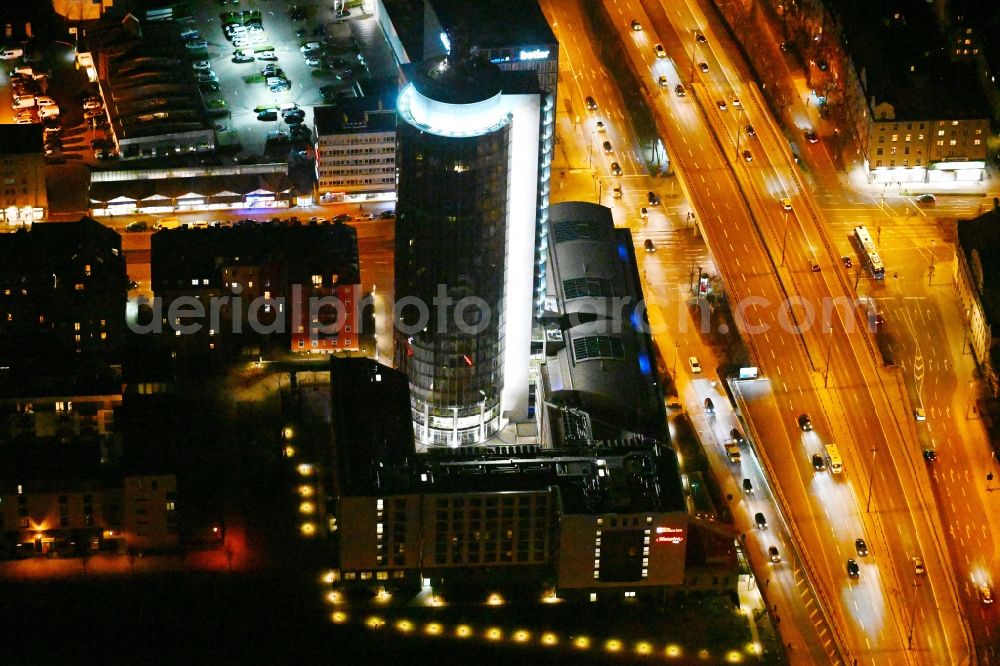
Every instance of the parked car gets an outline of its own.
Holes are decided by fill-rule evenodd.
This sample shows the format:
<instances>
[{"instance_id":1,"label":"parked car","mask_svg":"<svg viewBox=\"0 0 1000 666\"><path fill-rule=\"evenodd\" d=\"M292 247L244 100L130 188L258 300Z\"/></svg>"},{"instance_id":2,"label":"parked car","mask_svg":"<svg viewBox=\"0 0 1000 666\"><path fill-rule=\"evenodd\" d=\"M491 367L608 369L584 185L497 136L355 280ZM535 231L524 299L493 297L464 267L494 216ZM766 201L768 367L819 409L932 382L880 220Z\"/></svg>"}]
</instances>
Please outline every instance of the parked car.
<instances>
[{"instance_id":1,"label":"parked car","mask_svg":"<svg viewBox=\"0 0 1000 666\"><path fill-rule=\"evenodd\" d=\"M256 55L257 61L273 62L278 60L278 56L273 52L265 52Z\"/></svg>"},{"instance_id":2,"label":"parked car","mask_svg":"<svg viewBox=\"0 0 1000 666\"><path fill-rule=\"evenodd\" d=\"M257 120L262 121L276 121L278 117L277 110L270 110L268 111L263 111L257 114Z\"/></svg>"},{"instance_id":3,"label":"parked car","mask_svg":"<svg viewBox=\"0 0 1000 666\"><path fill-rule=\"evenodd\" d=\"M190 40L185 43L185 47L191 50L206 49L208 45L207 41L203 39L193 39L195 40Z\"/></svg>"},{"instance_id":4,"label":"parked car","mask_svg":"<svg viewBox=\"0 0 1000 666\"><path fill-rule=\"evenodd\" d=\"M38 111L39 117L43 119L50 118L57 118L60 114L60 110L58 106L45 106L41 107L38 107Z\"/></svg>"},{"instance_id":5,"label":"parked car","mask_svg":"<svg viewBox=\"0 0 1000 666\"><path fill-rule=\"evenodd\" d=\"M199 60L191 63L194 70L199 71L206 71L211 69L211 63L207 60Z\"/></svg>"},{"instance_id":6,"label":"parked car","mask_svg":"<svg viewBox=\"0 0 1000 666\"><path fill-rule=\"evenodd\" d=\"M134 221L125 226L125 232L140 232L147 231L148 227L147 222L143 221Z\"/></svg>"},{"instance_id":7,"label":"parked car","mask_svg":"<svg viewBox=\"0 0 1000 666\"><path fill-rule=\"evenodd\" d=\"M5 60L9 60L18 58L23 57L24 53L23 48L16 48L12 47L10 48L3 48L0 52L0 59Z\"/></svg>"},{"instance_id":8,"label":"parked car","mask_svg":"<svg viewBox=\"0 0 1000 666\"><path fill-rule=\"evenodd\" d=\"M308 52L318 50L322 48L322 44L313 40L312 42L308 42L300 47L300 52L304 54Z\"/></svg>"},{"instance_id":9,"label":"parked car","mask_svg":"<svg viewBox=\"0 0 1000 666\"><path fill-rule=\"evenodd\" d=\"M247 54L242 54L238 55L234 55L231 59L234 64L242 64L251 63L255 61L254 56Z\"/></svg>"},{"instance_id":10,"label":"parked car","mask_svg":"<svg viewBox=\"0 0 1000 666\"><path fill-rule=\"evenodd\" d=\"M83 102L83 110L102 109L103 105L100 100L88 99Z\"/></svg>"},{"instance_id":11,"label":"parked car","mask_svg":"<svg viewBox=\"0 0 1000 666\"><path fill-rule=\"evenodd\" d=\"M217 92L220 90L220 86L218 82L214 81L206 81L199 83L200 92L207 93Z\"/></svg>"}]
</instances>

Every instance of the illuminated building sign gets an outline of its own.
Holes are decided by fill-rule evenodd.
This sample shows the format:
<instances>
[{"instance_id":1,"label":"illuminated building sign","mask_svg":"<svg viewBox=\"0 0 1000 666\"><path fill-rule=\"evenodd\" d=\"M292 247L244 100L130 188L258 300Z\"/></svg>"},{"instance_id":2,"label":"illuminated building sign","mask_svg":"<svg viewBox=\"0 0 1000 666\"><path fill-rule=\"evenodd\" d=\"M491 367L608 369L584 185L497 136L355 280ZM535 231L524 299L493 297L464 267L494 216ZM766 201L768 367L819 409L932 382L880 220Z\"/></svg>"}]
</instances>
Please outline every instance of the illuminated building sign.
<instances>
[{"instance_id":1,"label":"illuminated building sign","mask_svg":"<svg viewBox=\"0 0 1000 666\"><path fill-rule=\"evenodd\" d=\"M545 59L549 57L550 51L546 49L535 49L533 50L521 50L519 56L519 60L534 60Z\"/></svg>"},{"instance_id":2,"label":"illuminated building sign","mask_svg":"<svg viewBox=\"0 0 1000 666\"><path fill-rule=\"evenodd\" d=\"M684 541L684 530L680 528L664 527L656 527L656 543L666 543L679 544Z\"/></svg>"}]
</instances>

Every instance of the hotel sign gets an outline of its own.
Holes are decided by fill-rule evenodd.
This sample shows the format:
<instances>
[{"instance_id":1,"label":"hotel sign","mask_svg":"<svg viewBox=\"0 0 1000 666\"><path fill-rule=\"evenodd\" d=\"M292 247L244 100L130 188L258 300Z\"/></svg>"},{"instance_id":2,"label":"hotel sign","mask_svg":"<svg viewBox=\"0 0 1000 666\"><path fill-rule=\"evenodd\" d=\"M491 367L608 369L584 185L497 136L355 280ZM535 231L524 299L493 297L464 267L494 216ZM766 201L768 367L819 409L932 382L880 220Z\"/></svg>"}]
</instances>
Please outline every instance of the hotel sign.
<instances>
[{"instance_id":1,"label":"hotel sign","mask_svg":"<svg viewBox=\"0 0 1000 666\"><path fill-rule=\"evenodd\" d=\"M657 527L655 539L656 543L664 543L679 544L684 541L684 530L680 528L664 527Z\"/></svg>"}]
</instances>

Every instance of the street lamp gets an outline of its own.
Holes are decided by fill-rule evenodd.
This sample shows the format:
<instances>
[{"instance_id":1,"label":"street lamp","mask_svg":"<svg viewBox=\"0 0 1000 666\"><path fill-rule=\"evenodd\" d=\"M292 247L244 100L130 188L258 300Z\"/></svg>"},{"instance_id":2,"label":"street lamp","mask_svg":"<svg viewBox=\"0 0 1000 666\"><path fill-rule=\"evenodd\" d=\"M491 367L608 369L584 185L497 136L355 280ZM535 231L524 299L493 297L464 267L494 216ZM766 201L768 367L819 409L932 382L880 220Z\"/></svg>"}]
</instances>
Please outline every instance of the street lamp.
<instances>
[{"instance_id":1,"label":"street lamp","mask_svg":"<svg viewBox=\"0 0 1000 666\"><path fill-rule=\"evenodd\" d=\"M832 342L833 338L832 336L833 330L832 326L828 325L828 335L829 337L826 358L826 364L824 374L824 388L827 388L828 384L828 378L830 366L830 360L832 349Z\"/></svg>"},{"instance_id":2,"label":"street lamp","mask_svg":"<svg viewBox=\"0 0 1000 666\"><path fill-rule=\"evenodd\" d=\"M781 261L779 267L784 267L785 263L785 253L787 242L788 232L789 228L788 219L788 213L789 212L785 211L784 216L784 229L782 245L781 256Z\"/></svg>"},{"instance_id":3,"label":"street lamp","mask_svg":"<svg viewBox=\"0 0 1000 666\"><path fill-rule=\"evenodd\" d=\"M692 31L692 39L691 62L691 75L690 79L692 83L694 82L695 72L695 63L697 44L698 44L697 40L698 30L696 29Z\"/></svg>"},{"instance_id":4,"label":"street lamp","mask_svg":"<svg viewBox=\"0 0 1000 666\"><path fill-rule=\"evenodd\" d=\"M673 362L672 373L673 381L676 382L676 367L679 354L679 342L675 342L675 354Z\"/></svg>"},{"instance_id":5,"label":"street lamp","mask_svg":"<svg viewBox=\"0 0 1000 666\"><path fill-rule=\"evenodd\" d=\"M913 582L914 592L913 602L911 612L910 624L908 634L908 649L913 649L913 634L914 630L917 605L919 598L918 594L920 586L919 582Z\"/></svg>"},{"instance_id":6,"label":"street lamp","mask_svg":"<svg viewBox=\"0 0 1000 666\"><path fill-rule=\"evenodd\" d=\"M868 497L867 501L866 512L870 512L870 507L872 496L874 474L875 472L875 455L879 449L872 447L872 462L869 474Z\"/></svg>"}]
</instances>

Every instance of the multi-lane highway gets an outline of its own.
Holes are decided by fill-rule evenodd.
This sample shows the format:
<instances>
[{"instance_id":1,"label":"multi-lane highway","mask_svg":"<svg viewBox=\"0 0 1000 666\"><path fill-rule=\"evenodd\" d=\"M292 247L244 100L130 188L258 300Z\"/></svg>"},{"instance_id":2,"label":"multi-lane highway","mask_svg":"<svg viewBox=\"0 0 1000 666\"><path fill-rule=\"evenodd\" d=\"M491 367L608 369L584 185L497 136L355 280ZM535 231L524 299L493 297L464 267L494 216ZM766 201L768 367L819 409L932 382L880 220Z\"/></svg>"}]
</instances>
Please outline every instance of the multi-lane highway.
<instances>
[{"instance_id":1,"label":"multi-lane highway","mask_svg":"<svg viewBox=\"0 0 1000 666\"><path fill-rule=\"evenodd\" d=\"M753 351L769 379L769 390L745 394L747 409L800 546L807 554L807 567L832 614L848 656L870 663L889 655L900 661L959 663L969 657L967 636L956 598L951 568L932 506L909 407L891 376L880 371L860 313L850 303L850 288L812 199L795 170L788 147L760 100L722 32L692 3L629 2L614 0L607 6L622 39L633 41L629 56L653 97L672 154L729 291L743 317ZM840 445L847 468L846 474L816 473L810 462L811 454L832 441ZM811 412L817 430L803 435L794 421L797 413ZM859 579L849 579L845 563L850 556L861 562ZM817 323L809 314L837 302L845 302ZM872 552L866 558L855 553L854 541L864 536ZM691 91L683 99L669 92L678 81ZM752 296L767 299L744 308L739 302ZM788 196L794 210L785 212L777 199ZM654 43L663 43L668 58L656 57ZM636 33L628 23L637 18L646 29ZM656 85L661 73L668 77L667 89ZM926 573L917 573L913 557L922 561ZM784 307L788 299L800 301L793 308Z\"/></svg>"}]
</instances>

